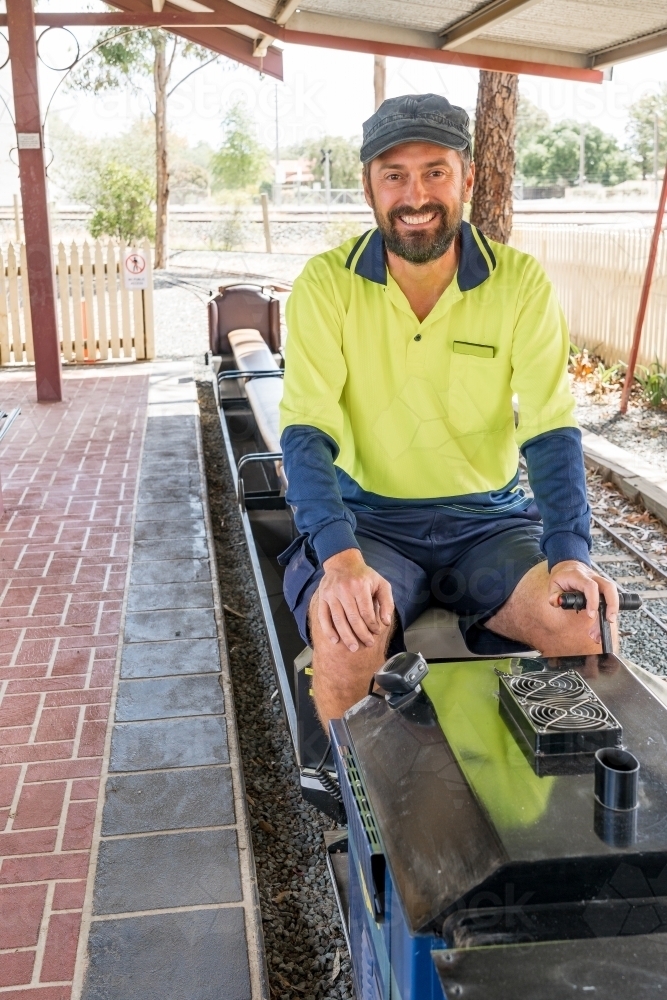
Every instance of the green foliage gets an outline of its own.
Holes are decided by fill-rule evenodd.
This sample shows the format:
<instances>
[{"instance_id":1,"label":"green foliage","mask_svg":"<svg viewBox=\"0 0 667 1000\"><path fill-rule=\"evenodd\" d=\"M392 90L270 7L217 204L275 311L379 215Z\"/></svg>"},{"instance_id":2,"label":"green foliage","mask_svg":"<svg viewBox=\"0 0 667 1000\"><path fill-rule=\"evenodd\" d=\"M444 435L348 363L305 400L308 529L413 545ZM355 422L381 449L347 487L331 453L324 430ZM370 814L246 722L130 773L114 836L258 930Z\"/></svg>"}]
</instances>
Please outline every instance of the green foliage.
<instances>
[{"instance_id":1,"label":"green foliage","mask_svg":"<svg viewBox=\"0 0 667 1000\"><path fill-rule=\"evenodd\" d=\"M331 149L330 164L330 179L332 188L358 188L361 184L361 165L359 159L360 141L356 138L347 139L340 136L325 136L319 139L313 139L285 150L285 157L290 158L305 157L311 161L314 179L324 184L324 165L322 161L322 149Z\"/></svg>"},{"instance_id":2,"label":"green foliage","mask_svg":"<svg viewBox=\"0 0 667 1000\"><path fill-rule=\"evenodd\" d=\"M114 27L100 33L96 40L101 45L73 71L67 82L68 89L85 91L95 93L127 87L128 82L132 83L134 76L147 76L152 74L155 46L162 32L158 28L127 32L122 32Z\"/></svg>"},{"instance_id":3,"label":"green foliage","mask_svg":"<svg viewBox=\"0 0 667 1000\"><path fill-rule=\"evenodd\" d=\"M630 148L639 166L643 178L653 173L655 137L655 116L658 116L659 137L658 160L659 171L664 168L667 155L667 81L660 84L658 93L646 95L628 108L629 120L627 131Z\"/></svg>"},{"instance_id":4,"label":"green foliage","mask_svg":"<svg viewBox=\"0 0 667 1000\"><path fill-rule=\"evenodd\" d=\"M548 113L540 109L526 98L519 94L516 122L516 131L515 148L518 155L522 153L530 144L536 134L550 126L550 119Z\"/></svg>"},{"instance_id":5,"label":"green foliage","mask_svg":"<svg viewBox=\"0 0 667 1000\"><path fill-rule=\"evenodd\" d=\"M657 359L649 367L639 366L635 374L635 378L641 385L643 397L651 406L658 407L667 401L667 371Z\"/></svg>"},{"instance_id":6,"label":"green foliage","mask_svg":"<svg viewBox=\"0 0 667 1000\"><path fill-rule=\"evenodd\" d=\"M245 103L240 99L230 107L222 121L223 141L219 150L212 155L210 163L211 170L217 187L234 190L245 188L258 183L267 167L268 159L267 151L256 138L253 121Z\"/></svg>"},{"instance_id":7,"label":"green foliage","mask_svg":"<svg viewBox=\"0 0 667 1000\"><path fill-rule=\"evenodd\" d=\"M566 120L561 122L538 129L522 148L517 158L518 170L527 182L538 184L550 184L561 183L572 185L578 180L581 124ZM585 168L586 180L590 183L600 183L606 186L614 185L636 175L636 168L629 154L620 148L616 138L587 123L585 127Z\"/></svg>"},{"instance_id":8,"label":"green foliage","mask_svg":"<svg viewBox=\"0 0 667 1000\"><path fill-rule=\"evenodd\" d=\"M136 90L138 77L152 77L156 52L165 46L168 38L173 39L173 48L169 55L170 63L178 56L195 59L201 62L211 58L210 50L189 42L185 42L160 29L143 29L129 32L113 28L99 33L96 42L102 44L72 72L67 83L68 89L99 93L110 90L125 89L129 85Z\"/></svg>"},{"instance_id":9,"label":"green foliage","mask_svg":"<svg viewBox=\"0 0 667 1000\"><path fill-rule=\"evenodd\" d=\"M97 197L93 205L94 213L89 226L92 237L108 236L123 240L129 244L146 237L153 240L155 233L154 218L152 212L153 190L150 180L139 170L121 163L111 162L100 173Z\"/></svg>"},{"instance_id":10,"label":"green foliage","mask_svg":"<svg viewBox=\"0 0 667 1000\"><path fill-rule=\"evenodd\" d=\"M50 173L51 177L66 194L75 201L90 205L95 204L101 183L100 176L109 164L114 162L130 164L146 177L154 178L155 160L155 136L153 123L145 119L135 121L127 132L94 140L73 129L53 112L48 119L48 143L54 154L54 161ZM179 157L187 156L187 146L183 138L170 136L170 142L179 147Z\"/></svg>"}]
</instances>

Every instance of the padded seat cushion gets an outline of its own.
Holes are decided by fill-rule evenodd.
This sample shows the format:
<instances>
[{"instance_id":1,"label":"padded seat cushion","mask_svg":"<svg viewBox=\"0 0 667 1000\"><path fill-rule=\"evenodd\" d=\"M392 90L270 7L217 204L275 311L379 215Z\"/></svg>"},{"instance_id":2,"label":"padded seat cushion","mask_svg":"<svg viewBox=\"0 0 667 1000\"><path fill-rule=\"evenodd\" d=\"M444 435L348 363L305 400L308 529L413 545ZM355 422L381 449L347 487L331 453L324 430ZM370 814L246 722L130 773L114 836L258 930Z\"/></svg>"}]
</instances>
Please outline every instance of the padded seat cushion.
<instances>
[{"instance_id":1,"label":"padded seat cushion","mask_svg":"<svg viewBox=\"0 0 667 1000\"><path fill-rule=\"evenodd\" d=\"M251 380L245 384L245 390L259 430L268 451L280 453L279 405L282 398L283 388L282 377ZM229 332L228 336L238 370L257 371L279 370L278 364L258 330L250 329L239 329Z\"/></svg>"},{"instance_id":2,"label":"padded seat cushion","mask_svg":"<svg viewBox=\"0 0 667 1000\"><path fill-rule=\"evenodd\" d=\"M431 607L421 614L405 631L405 644L408 651L422 654L426 659L449 658L470 658L475 656L466 646L458 625L458 615L439 607Z\"/></svg>"}]
</instances>

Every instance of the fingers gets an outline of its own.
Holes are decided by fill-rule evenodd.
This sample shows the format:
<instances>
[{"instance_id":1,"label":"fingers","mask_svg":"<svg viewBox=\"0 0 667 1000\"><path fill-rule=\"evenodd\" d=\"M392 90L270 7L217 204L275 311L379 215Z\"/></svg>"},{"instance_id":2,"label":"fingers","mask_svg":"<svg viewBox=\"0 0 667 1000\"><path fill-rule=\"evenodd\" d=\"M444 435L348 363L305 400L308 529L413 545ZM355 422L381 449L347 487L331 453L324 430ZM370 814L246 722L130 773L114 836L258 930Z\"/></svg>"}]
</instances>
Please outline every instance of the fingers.
<instances>
[{"instance_id":1,"label":"fingers","mask_svg":"<svg viewBox=\"0 0 667 1000\"><path fill-rule=\"evenodd\" d=\"M358 650L360 640L355 631L355 628L362 632L362 625L371 641L365 644L372 645L372 634L364 627L359 614L348 610L339 599L334 597L329 599L329 604L333 623L338 634L343 642L352 653ZM349 614L355 619L354 628L348 618Z\"/></svg>"},{"instance_id":2,"label":"fingers","mask_svg":"<svg viewBox=\"0 0 667 1000\"><path fill-rule=\"evenodd\" d=\"M380 576L378 586L376 590L375 597L379 611L379 619L385 626L389 626L392 620L394 609L394 604L391 586L388 581Z\"/></svg>"},{"instance_id":3,"label":"fingers","mask_svg":"<svg viewBox=\"0 0 667 1000\"><path fill-rule=\"evenodd\" d=\"M602 578L598 578L598 586L605 599L607 606L607 612L606 616L608 621L616 623L619 610L619 598L618 589L615 583L609 580Z\"/></svg>"},{"instance_id":4,"label":"fingers","mask_svg":"<svg viewBox=\"0 0 667 1000\"><path fill-rule=\"evenodd\" d=\"M340 641L340 637L334 625L331 615L330 607L326 600L320 596L318 599L317 611L319 623L325 636L332 644L336 644Z\"/></svg>"}]
</instances>

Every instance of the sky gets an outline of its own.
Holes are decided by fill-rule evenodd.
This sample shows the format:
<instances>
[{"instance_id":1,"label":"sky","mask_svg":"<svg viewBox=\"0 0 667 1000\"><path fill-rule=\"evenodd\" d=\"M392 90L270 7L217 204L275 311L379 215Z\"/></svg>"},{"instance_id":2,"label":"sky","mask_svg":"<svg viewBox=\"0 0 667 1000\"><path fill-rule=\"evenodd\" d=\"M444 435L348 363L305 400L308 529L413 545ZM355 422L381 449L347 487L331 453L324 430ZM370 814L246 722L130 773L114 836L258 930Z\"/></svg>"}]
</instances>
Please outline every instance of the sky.
<instances>
[{"instance_id":1,"label":"sky","mask_svg":"<svg viewBox=\"0 0 667 1000\"><path fill-rule=\"evenodd\" d=\"M198 71L174 91L169 107L170 127L193 145L202 140L214 146L221 140L220 123L226 107L238 97L244 98L256 121L259 139L274 153L276 144L276 101L279 148L322 135L360 136L362 122L373 113L373 56L293 45L284 48L284 81L280 83L253 70L223 59ZM570 118L596 125L624 142L628 105L667 80L667 58L664 52L616 66L612 81L597 85L526 76L520 79L520 92L555 119ZM150 84L144 94L116 93L93 97L60 88L50 105L74 128L92 137L124 132L136 117L149 115ZM475 105L478 76L477 70L418 61L387 59L387 96L429 92L441 93L472 112ZM7 203L16 187L16 171L8 157L14 134L6 108L0 103L0 202ZM52 64L75 53L73 39L58 29L52 31L39 48L43 59ZM63 74L48 69L40 63L42 104L45 108ZM9 67L0 70L0 95L11 105ZM85 29L74 29L83 52L89 46L92 33ZM194 65L183 61L175 67L173 82L178 82ZM0 65L4 60L4 40L0 37Z\"/></svg>"}]
</instances>

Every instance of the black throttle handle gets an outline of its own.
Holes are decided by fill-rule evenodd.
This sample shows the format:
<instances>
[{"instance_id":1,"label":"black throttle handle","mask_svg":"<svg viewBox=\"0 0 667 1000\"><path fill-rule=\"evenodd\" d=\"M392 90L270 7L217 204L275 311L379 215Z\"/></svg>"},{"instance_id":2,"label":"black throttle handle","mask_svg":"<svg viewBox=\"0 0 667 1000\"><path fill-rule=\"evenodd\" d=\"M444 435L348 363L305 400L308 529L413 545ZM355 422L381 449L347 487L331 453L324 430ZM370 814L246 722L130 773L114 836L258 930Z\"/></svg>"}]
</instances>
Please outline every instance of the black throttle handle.
<instances>
[{"instance_id":1,"label":"black throttle handle","mask_svg":"<svg viewBox=\"0 0 667 1000\"><path fill-rule=\"evenodd\" d=\"M599 601L599 617L602 651L604 653L614 653L610 625L606 617L607 606L605 598L600 594ZM559 606L565 610L582 611L586 606L586 598L584 593L576 591L574 592L563 592L559 597ZM619 592L619 610L624 611L638 610L642 605L641 597L638 593Z\"/></svg>"},{"instance_id":2,"label":"black throttle handle","mask_svg":"<svg viewBox=\"0 0 667 1000\"><path fill-rule=\"evenodd\" d=\"M584 610L586 606L586 599L583 592L562 592L559 598L559 606L565 610L573 610L577 611ZM619 610L624 611L632 611L639 610L642 605L641 597L638 593L623 592L619 592Z\"/></svg>"}]
</instances>

